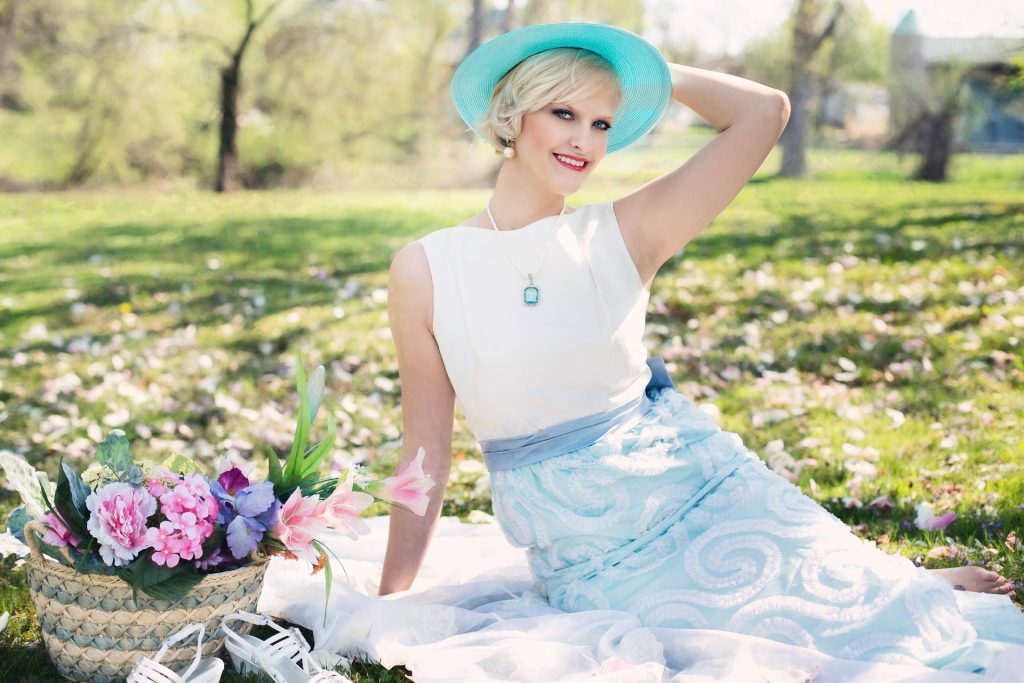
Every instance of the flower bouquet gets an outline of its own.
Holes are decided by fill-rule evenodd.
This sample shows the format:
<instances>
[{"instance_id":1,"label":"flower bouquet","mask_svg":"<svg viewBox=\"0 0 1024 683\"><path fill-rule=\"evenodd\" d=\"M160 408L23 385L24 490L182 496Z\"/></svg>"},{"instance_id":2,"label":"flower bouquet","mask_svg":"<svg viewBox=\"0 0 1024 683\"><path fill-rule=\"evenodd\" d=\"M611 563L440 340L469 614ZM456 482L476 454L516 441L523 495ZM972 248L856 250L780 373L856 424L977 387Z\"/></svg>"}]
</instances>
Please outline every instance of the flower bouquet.
<instances>
[{"instance_id":1,"label":"flower bouquet","mask_svg":"<svg viewBox=\"0 0 1024 683\"><path fill-rule=\"evenodd\" d=\"M214 654L224 643L219 619L237 610L254 611L269 556L278 555L311 562L314 572L323 570L328 597L331 583L330 552L319 537L330 528L355 539L369 529L358 517L376 498L401 505L423 515L433 483L422 471L423 448L399 476L373 481L354 468L338 477L322 475L321 470L337 436L333 416L327 412L327 435L321 443L307 445L324 390L324 369L320 365L307 381L300 364L297 375L300 404L293 443L283 463L276 453L269 453L267 478L256 481L235 466L208 477L193 460L176 454L159 464L135 461L124 433L114 429L98 447L94 462L80 473L62 461L55 484L21 460L5 454L0 462L24 503L9 516L8 527L30 545L29 582L47 649L62 674L75 680L99 681L128 674L137 657L158 649L162 640L185 623L204 622L211 637L203 651ZM190 659L187 648L169 652L173 663ZM44 553L59 561L45 561Z\"/></svg>"}]
</instances>

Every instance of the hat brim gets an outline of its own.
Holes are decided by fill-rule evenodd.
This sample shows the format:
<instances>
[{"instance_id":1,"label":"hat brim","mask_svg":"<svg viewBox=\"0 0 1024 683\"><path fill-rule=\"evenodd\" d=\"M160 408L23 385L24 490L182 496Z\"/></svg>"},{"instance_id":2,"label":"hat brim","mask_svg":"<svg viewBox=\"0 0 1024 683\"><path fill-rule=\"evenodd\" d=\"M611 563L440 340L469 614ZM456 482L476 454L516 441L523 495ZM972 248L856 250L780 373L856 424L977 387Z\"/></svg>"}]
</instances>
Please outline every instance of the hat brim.
<instances>
[{"instance_id":1,"label":"hat brim","mask_svg":"<svg viewBox=\"0 0 1024 683\"><path fill-rule=\"evenodd\" d=\"M616 27L591 23L555 23L529 26L506 33L483 44L466 57L453 75L451 87L453 103L463 121L480 136L478 125L489 110L490 98L495 86L504 75L525 58L546 50L563 47L582 48L599 54L612 64L620 80L623 96L608 136L607 152L612 152L632 144L657 124L664 114L672 91L671 77L667 64L657 48L638 35Z\"/></svg>"}]
</instances>

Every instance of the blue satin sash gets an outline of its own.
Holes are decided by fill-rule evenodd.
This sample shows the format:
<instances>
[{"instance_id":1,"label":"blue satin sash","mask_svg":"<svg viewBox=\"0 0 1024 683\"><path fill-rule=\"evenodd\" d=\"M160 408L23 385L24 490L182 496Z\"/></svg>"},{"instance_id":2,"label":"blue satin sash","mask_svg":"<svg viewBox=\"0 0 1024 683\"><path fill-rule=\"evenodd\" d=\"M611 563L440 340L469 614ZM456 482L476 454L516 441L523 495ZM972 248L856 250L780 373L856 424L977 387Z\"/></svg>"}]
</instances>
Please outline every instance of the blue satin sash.
<instances>
[{"instance_id":1,"label":"blue satin sash","mask_svg":"<svg viewBox=\"0 0 1024 683\"><path fill-rule=\"evenodd\" d=\"M534 433L520 436L486 440L480 442L488 471L506 470L535 463L548 458L562 455L593 444L605 435L616 430L626 430L637 424L649 410L658 394L663 388L675 388L662 357L654 357L646 360L651 372L651 377L642 395L623 405L610 410L558 423Z\"/></svg>"}]
</instances>

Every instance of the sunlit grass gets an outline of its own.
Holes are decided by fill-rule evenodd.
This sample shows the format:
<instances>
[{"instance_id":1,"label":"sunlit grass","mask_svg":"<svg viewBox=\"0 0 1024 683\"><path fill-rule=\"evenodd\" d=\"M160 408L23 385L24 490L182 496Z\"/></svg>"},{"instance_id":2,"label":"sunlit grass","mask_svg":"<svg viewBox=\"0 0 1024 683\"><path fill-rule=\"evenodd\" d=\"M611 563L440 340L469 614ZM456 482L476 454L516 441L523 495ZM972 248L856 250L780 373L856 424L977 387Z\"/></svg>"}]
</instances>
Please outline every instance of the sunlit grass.
<instances>
[{"instance_id":1,"label":"sunlit grass","mask_svg":"<svg viewBox=\"0 0 1024 683\"><path fill-rule=\"evenodd\" d=\"M717 413L720 422L863 536L931 566L976 562L1024 579L1024 557L1011 532L1024 531L1024 390L1024 203L1021 198L1024 158L958 157L952 185L904 182L912 160L852 151L814 151L810 161L817 174L804 182L774 179L775 153L727 211L660 272L652 291L647 341L652 353L665 354L679 389ZM211 464L223 453L240 462L263 462L268 448L282 448L291 438L294 354L328 367L327 406L340 421L336 468L355 460L387 468L399 446L398 372L386 317L386 270L393 252L410 240L478 212L487 190L432 192L206 194L137 192L0 195L0 444L53 474L59 457L88 458L97 436L116 426L126 430L139 456L164 456L176 449ZM0 609L13 611L12 624L0 639L0 660L13 667L5 680L55 680L42 654L21 571L0 570ZM612 156L577 204L615 196L693 152L694 140ZM469 467L450 487L446 514L489 508ZM924 532L914 524L915 506L925 501L959 516L944 532ZM457 459L479 459L476 444L460 416L453 441ZM0 487L0 519L16 503L14 494ZM370 665L365 680L399 680ZM952 559L926 555L947 544L956 549Z\"/></svg>"}]
</instances>

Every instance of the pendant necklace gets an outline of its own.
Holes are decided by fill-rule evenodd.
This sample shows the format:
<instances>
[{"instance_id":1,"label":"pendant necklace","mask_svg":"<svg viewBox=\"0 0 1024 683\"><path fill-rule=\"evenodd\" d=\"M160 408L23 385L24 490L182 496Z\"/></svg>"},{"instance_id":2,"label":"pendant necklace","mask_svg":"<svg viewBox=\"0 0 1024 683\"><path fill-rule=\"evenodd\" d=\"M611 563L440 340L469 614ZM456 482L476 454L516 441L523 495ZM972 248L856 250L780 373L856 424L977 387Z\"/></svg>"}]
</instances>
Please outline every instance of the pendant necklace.
<instances>
[{"instance_id":1,"label":"pendant necklace","mask_svg":"<svg viewBox=\"0 0 1024 683\"><path fill-rule=\"evenodd\" d=\"M497 233L501 246L507 257L514 267L529 282L523 290L523 304L531 307L539 305L540 299L539 289L534 282L534 277L541 269L552 240L558 229L560 220L565 211L566 205L563 201L563 206L555 221L555 225L543 249L538 265L530 272L524 272L516 263L509 251L491 210L491 201L488 200L486 211L493 228Z\"/></svg>"}]
</instances>

